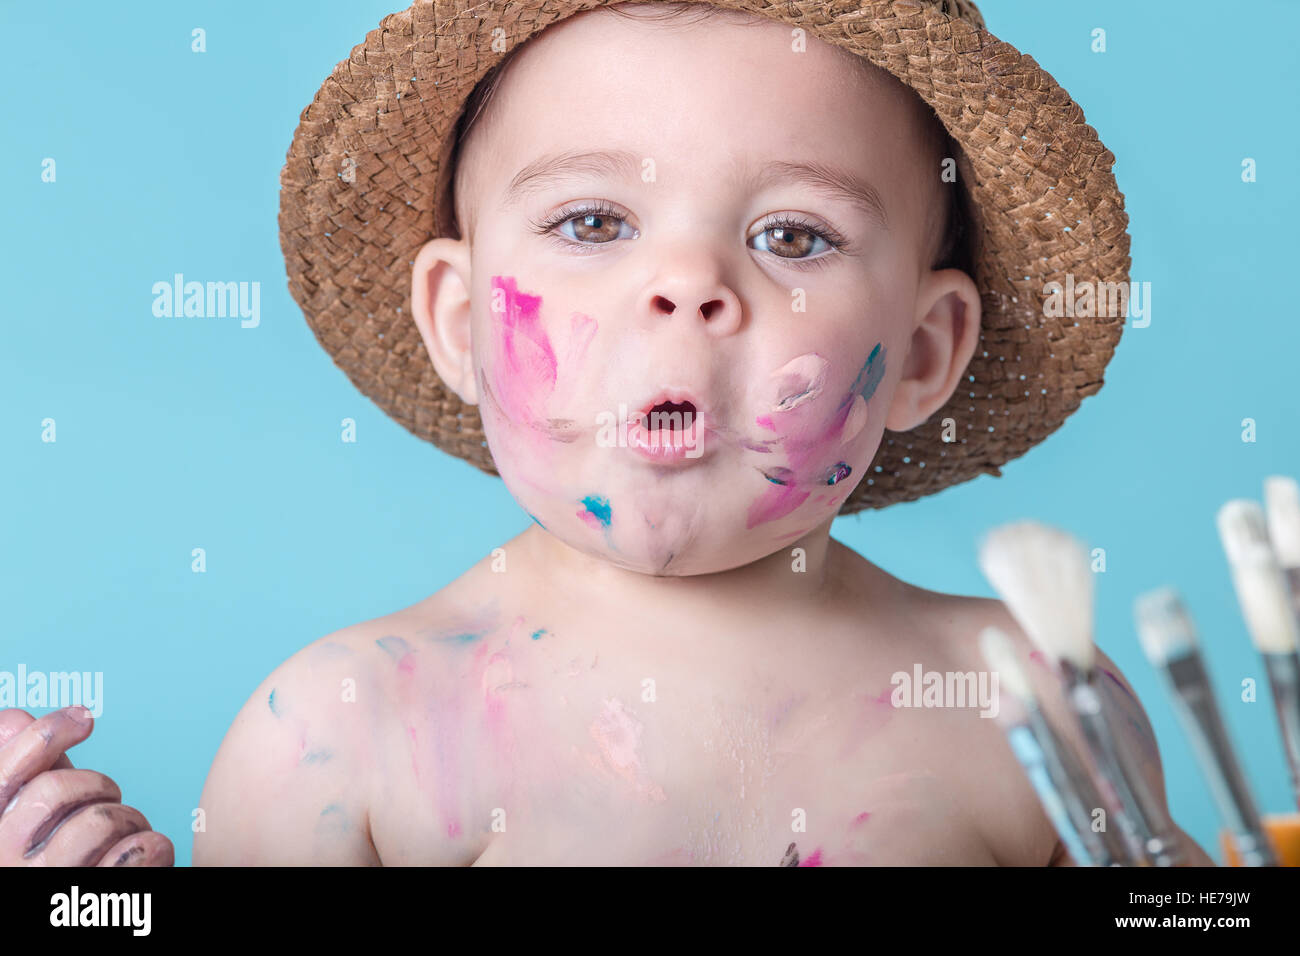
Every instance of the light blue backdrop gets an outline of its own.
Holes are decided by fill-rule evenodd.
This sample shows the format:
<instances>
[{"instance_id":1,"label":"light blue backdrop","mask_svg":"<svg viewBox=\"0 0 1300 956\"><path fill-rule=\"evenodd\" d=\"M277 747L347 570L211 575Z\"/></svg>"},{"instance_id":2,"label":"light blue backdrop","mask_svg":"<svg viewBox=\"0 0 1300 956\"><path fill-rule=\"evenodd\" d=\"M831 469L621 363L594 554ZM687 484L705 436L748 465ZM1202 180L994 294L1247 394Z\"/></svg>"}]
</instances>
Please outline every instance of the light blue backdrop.
<instances>
[{"instance_id":1,"label":"light blue backdrop","mask_svg":"<svg viewBox=\"0 0 1300 956\"><path fill-rule=\"evenodd\" d=\"M287 291L276 228L278 175L298 116L330 69L391 9L392 0L191 3L6 3L0 11L3 211L3 334L0 338L0 670L103 671L105 711L92 738L72 752L75 763L107 772L189 863L191 813L222 735L255 684L296 649L337 628L403 607L436 590L529 522L498 482L414 439L359 395L319 349ZM1157 730L1176 819L1217 858L1218 819L1165 694L1135 642L1129 609L1137 592L1168 582L1182 588L1202 629L1219 696L1264 808L1283 812L1291 806L1270 699L1240 703L1239 681L1264 676L1241 623L1213 522L1225 498L1260 495L1264 475L1300 472L1300 401L1295 374L1300 331L1288 286L1295 272L1299 85L1294 49L1271 41L1300 33L1300 7L1274 0L1224 23L1216 5L1109 2L1074 4L987 0L982 6L992 32L1030 53L1070 91L1119 160L1115 171L1131 216L1133 279L1152 283L1152 324L1126 330L1103 389L1047 441L1004 470L924 500L836 523L837 536L895 574L933 590L991 595L974 562L976 540L993 525L1027 516L1065 527L1108 552L1108 572L1098 577L1099 642L1137 687ZM151 284L179 272L193 278L261 282L261 324L153 317ZM359 443L339 442L339 421L357 419ZM207 573L191 573L191 548L207 549ZM191 28L207 30L207 53L190 52ZM1257 160L1258 182L1242 183L1242 158ZM1258 441L1242 443L1241 420L1257 420ZM40 441L44 418L57 420L57 443ZM1093 28L1106 29L1107 52L1091 52ZM57 182L41 182L41 162L56 159Z\"/></svg>"}]
</instances>

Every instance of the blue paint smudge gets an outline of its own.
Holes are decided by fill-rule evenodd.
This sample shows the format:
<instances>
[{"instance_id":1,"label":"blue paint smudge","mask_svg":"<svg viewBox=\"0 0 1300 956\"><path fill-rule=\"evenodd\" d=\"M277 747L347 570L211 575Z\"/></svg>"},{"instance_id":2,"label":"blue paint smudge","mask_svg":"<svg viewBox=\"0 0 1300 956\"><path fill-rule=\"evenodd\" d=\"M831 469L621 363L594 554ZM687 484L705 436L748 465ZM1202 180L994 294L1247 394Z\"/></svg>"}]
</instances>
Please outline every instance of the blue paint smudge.
<instances>
[{"instance_id":1,"label":"blue paint smudge","mask_svg":"<svg viewBox=\"0 0 1300 956\"><path fill-rule=\"evenodd\" d=\"M469 644L482 638L486 632L456 632L437 636L430 636L430 640L447 643Z\"/></svg>"},{"instance_id":2,"label":"blue paint smudge","mask_svg":"<svg viewBox=\"0 0 1300 956\"><path fill-rule=\"evenodd\" d=\"M268 697L268 706L272 714L278 717L282 716L279 710L277 710L275 697L276 693L276 689L273 688Z\"/></svg>"},{"instance_id":3,"label":"blue paint smudge","mask_svg":"<svg viewBox=\"0 0 1300 956\"><path fill-rule=\"evenodd\" d=\"M526 512L532 521L544 530L546 530L545 525L534 515L530 512Z\"/></svg>"},{"instance_id":4,"label":"blue paint smudge","mask_svg":"<svg viewBox=\"0 0 1300 956\"><path fill-rule=\"evenodd\" d=\"M376 640L375 644L396 660L399 660L404 657L410 652L410 646L401 637L395 636L387 636Z\"/></svg>"},{"instance_id":5,"label":"blue paint smudge","mask_svg":"<svg viewBox=\"0 0 1300 956\"><path fill-rule=\"evenodd\" d=\"M544 634L548 631L544 628L535 630L531 635L532 640L537 640Z\"/></svg>"},{"instance_id":6,"label":"blue paint smudge","mask_svg":"<svg viewBox=\"0 0 1300 956\"><path fill-rule=\"evenodd\" d=\"M830 469L825 479L825 483L832 486L850 475L852 471L851 467L845 462L841 461Z\"/></svg>"},{"instance_id":7,"label":"blue paint smudge","mask_svg":"<svg viewBox=\"0 0 1300 956\"><path fill-rule=\"evenodd\" d=\"M580 500L583 505L599 522L605 528L609 527L611 520L611 509L608 499L600 496L590 495Z\"/></svg>"},{"instance_id":8,"label":"blue paint smudge","mask_svg":"<svg viewBox=\"0 0 1300 956\"><path fill-rule=\"evenodd\" d=\"M856 378L846 402L851 402L853 397L860 394L865 401L869 401L885 374L885 352L881 343L877 343Z\"/></svg>"},{"instance_id":9,"label":"blue paint smudge","mask_svg":"<svg viewBox=\"0 0 1300 956\"><path fill-rule=\"evenodd\" d=\"M329 761L333 755L331 751L327 750L317 750L304 753L300 760L300 764L319 764Z\"/></svg>"},{"instance_id":10,"label":"blue paint smudge","mask_svg":"<svg viewBox=\"0 0 1300 956\"><path fill-rule=\"evenodd\" d=\"M330 804L323 808L318 819L317 830L323 832L333 831L346 832L352 830L352 824L347 818L344 808L338 804Z\"/></svg>"}]
</instances>

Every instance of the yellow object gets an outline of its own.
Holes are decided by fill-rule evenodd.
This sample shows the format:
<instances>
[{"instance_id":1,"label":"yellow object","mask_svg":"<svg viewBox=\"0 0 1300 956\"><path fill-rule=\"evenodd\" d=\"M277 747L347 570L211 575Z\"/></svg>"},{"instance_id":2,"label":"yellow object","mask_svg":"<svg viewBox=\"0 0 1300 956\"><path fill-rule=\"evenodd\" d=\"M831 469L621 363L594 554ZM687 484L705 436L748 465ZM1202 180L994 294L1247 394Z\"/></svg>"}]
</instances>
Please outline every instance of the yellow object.
<instances>
[{"instance_id":1,"label":"yellow object","mask_svg":"<svg viewBox=\"0 0 1300 956\"><path fill-rule=\"evenodd\" d=\"M1300 867L1300 813L1269 816L1263 818L1264 827L1272 842L1281 865L1289 867ZM1221 844L1224 854L1225 866L1241 866L1231 831L1221 831Z\"/></svg>"}]
</instances>

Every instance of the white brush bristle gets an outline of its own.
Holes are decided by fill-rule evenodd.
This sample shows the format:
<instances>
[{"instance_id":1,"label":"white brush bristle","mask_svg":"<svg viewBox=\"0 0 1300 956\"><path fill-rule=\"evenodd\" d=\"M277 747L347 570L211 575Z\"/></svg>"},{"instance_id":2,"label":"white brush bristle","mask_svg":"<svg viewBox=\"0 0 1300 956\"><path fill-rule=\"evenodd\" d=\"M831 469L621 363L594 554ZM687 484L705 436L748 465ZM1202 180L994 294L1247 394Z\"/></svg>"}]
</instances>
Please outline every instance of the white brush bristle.
<instances>
[{"instance_id":1,"label":"white brush bristle","mask_svg":"<svg viewBox=\"0 0 1300 956\"><path fill-rule=\"evenodd\" d=\"M1219 509L1216 519L1221 541L1230 564L1235 566L1246 548L1251 544L1268 543L1268 533L1263 508L1258 502L1248 499L1235 499L1227 502Z\"/></svg>"},{"instance_id":2,"label":"white brush bristle","mask_svg":"<svg viewBox=\"0 0 1300 956\"><path fill-rule=\"evenodd\" d=\"M1135 615L1138 637L1148 659L1154 666L1161 667L1169 660L1182 657L1196 652L1198 644L1195 629L1189 614L1175 589L1165 587L1141 594L1135 601Z\"/></svg>"},{"instance_id":3,"label":"white brush bristle","mask_svg":"<svg viewBox=\"0 0 1300 956\"><path fill-rule=\"evenodd\" d=\"M1253 543L1245 546L1233 568L1233 577L1243 614L1253 643L1261 653L1276 654L1294 652L1300 645L1300 628L1291 602L1289 588L1284 574L1270 546L1266 543Z\"/></svg>"},{"instance_id":4,"label":"white brush bristle","mask_svg":"<svg viewBox=\"0 0 1300 956\"><path fill-rule=\"evenodd\" d=\"M1285 568L1300 567L1300 483L1288 476L1269 476L1264 483L1268 533L1280 564Z\"/></svg>"},{"instance_id":5,"label":"white brush bristle","mask_svg":"<svg viewBox=\"0 0 1300 956\"><path fill-rule=\"evenodd\" d=\"M1093 640L1093 577L1087 552L1077 540L1065 532L1030 520L997 527L987 535L979 550L979 564L983 573L1008 607L1015 620L1037 647L1051 658L1065 660L1086 671L1092 668L1095 655Z\"/></svg>"},{"instance_id":6,"label":"white brush bristle","mask_svg":"<svg viewBox=\"0 0 1300 956\"><path fill-rule=\"evenodd\" d=\"M1035 698L1029 678L1017 659L1014 647L1010 638L1000 629L994 626L987 626L980 632L979 639L980 648L990 670L998 674L1000 683L1025 705L1032 704Z\"/></svg>"}]
</instances>

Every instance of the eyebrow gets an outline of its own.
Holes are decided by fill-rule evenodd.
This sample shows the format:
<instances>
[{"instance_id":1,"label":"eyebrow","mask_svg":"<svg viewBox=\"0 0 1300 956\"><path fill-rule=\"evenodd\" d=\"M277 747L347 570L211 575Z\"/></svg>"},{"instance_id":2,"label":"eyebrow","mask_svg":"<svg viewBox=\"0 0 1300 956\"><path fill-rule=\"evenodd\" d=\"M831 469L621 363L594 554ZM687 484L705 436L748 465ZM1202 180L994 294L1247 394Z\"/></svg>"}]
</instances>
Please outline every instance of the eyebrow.
<instances>
[{"instance_id":1,"label":"eyebrow","mask_svg":"<svg viewBox=\"0 0 1300 956\"><path fill-rule=\"evenodd\" d=\"M642 163L641 158L628 150L590 150L546 154L525 165L513 178L505 190L504 203L508 207L530 195L567 179L584 174L637 180ZM775 183L801 185L829 199L848 203L863 212L885 229L889 228L888 216L879 192L868 182L846 171L823 163L796 161L771 161L760 168L750 180L756 188L765 188ZM749 166L743 160L733 164L733 181L741 179Z\"/></svg>"}]
</instances>

